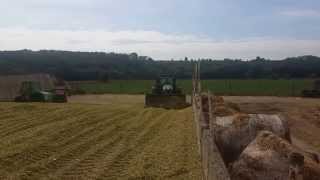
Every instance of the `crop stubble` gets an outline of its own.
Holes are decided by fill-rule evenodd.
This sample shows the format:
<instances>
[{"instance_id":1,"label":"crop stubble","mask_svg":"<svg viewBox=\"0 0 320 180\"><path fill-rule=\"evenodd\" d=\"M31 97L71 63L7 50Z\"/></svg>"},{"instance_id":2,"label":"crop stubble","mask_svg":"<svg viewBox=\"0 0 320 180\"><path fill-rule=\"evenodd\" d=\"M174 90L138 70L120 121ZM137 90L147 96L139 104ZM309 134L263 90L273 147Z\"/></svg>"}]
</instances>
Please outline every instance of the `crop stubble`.
<instances>
[{"instance_id":1,"label":"crop stubble","mask_svg":"<svg viewBox=\"0 0 320 180\"><path fill-rule=\"evenodd\" d=\"M80 103L62 104L53 104L31 103L22 104L10 103L0 103L0 179L122 179L200 179L201 174L194 127L191 109L177 110L166 110L149 108L145 109L142 104L84 104Z\"/></svg>"}]
</instances>

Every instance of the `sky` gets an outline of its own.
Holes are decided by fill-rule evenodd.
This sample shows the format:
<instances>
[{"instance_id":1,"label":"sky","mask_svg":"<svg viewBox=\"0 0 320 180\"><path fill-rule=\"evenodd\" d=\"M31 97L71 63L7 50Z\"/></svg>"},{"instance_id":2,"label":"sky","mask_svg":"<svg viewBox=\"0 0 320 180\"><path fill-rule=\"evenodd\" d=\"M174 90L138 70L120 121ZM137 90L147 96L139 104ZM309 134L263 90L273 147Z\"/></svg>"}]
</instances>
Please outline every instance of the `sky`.
<instances>
[{"instance_id":1,"label":"sky","mask_svg":"<svg viewBox=\"0 0 320 180\"><path fill-rule=\"evenodd\" d=\"M259 56L271 59L281 59L287 57L307 55L315 55L320 56L320 0L314 0L188 0L0 0L0 50L11 50L28 49L35 50L46 49L80 51L97 51L127 53L135 52L160 60L191 58L211 58L215 59L232 58L251 59Z\"/></svg>"}]
</instances>

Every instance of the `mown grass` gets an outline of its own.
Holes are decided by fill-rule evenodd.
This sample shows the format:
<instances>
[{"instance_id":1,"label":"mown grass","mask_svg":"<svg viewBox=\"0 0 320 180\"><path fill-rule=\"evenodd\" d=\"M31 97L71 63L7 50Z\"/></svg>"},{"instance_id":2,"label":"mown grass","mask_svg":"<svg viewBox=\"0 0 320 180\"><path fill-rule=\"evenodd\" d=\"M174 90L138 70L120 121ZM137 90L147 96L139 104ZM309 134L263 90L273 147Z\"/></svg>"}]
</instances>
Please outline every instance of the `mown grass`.
<instances>
[{"instance_id":1,"label":"mown grass","mask_svg":"<svg viewBox=\"0 0 320 180\"><path fill-rule=\"evenodd\" d=\"M136 102L132 97L130 103L125 103L99 104L94 104L88 99L89 104L76 102L64 104L42 103L0 103L0 179L167 179L188 180L201 179L201 168L198 154L195 128L192 118L191 108L180 111L148 108L144 108L143 101L138 97Z\"/></svg>"},{"instance_id":2,"label":"mown grass","mask_svg":"<svg viewBox=\"0 0 320 180\"><path fill-rule=\"evenodd\" d=\"M205 91L208 90L220 95L241 95L264 96L300 96L302 90L312 88L312 80L272 80L263 79L259 80L202 80L202 87ZM149 92L154 82L155 81L149 80L113 80L107 83L82 83L77 85L77 88L83 92L89 94L102 94L106 93L119 94L141 94ZM178 84L186 93L190 94L192 90L192 84L191 80L179 80Z\"/></svg>"}]
</instances>

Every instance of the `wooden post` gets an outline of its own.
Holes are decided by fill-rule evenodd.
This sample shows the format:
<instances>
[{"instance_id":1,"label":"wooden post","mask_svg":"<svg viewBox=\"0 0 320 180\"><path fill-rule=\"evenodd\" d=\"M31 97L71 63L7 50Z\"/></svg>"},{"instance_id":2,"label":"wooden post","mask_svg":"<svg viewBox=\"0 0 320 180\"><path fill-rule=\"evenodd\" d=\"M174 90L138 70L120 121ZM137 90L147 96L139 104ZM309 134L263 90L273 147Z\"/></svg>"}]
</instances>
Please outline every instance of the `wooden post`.
<instances>
[{"instance_id":1,"label":"wooden post","mask_svg":"<svg viewBox=\"0 0 320 180\"><path fill-rule=\"evenodd\" d=\"M210 90L208 90L208 96L207 94L208 99L209 111L209 115L210 121L213 120L213 113L212 100L212 96Z\"/></svg>"},{"instance_id":2,"label":"wooden post","mask_svg":"<svg viewBox=\"0 0 320 180\"><path fill-rule=\"evenodd\" d=\"M198 84L197 79L197 70L198 66L197 68L198 64L196 63L194 67L194 71L193 76L194 74L194 80L193 78L194 82L193 86L194 92L194 96L197 92L197 82Z\"/></svg>"},{"instance_id":3,"label":"wooden post","mask_svg":"<svg viewBox=\"0 0 320 180\"><path fill-rule=\"evenodd\" d=\"M195 121L198 140L198 148L200 156L201 157L202 155L201 149L202 151L201 143L201 136L200 119L200 107L198 103L199 103L198 90L197 91L198 83L198 76L197 78L198 72L198 64L196 63L194 67L193 78L193 90L192 97L193 105L192 103L194 117L194 121Z\"/></svg>"},{"instance_id":4,"label":"wooden post","mask_svg":"<svg viewBox=\"0 0 320 180\"><path fill-rule=\"evenodd\" d=\"M194 71L193 69L192 76L192 98L194 94L194 82L195 78Z\"/></svg>"},{"instance_id":5,"label":"wooden post","mask_svg":"<svg viewBox=\"0 0 320 180\"><path fill-rule=\"evenodd\" d=\"M198 93L200 93L202 89L201 88L200 77L201 79L200 73L201 75L200 70L200 65L201 61L198 62L198 67L197 71L198 75L197 74L198 82Z\"/></svg>"}]
</instances>

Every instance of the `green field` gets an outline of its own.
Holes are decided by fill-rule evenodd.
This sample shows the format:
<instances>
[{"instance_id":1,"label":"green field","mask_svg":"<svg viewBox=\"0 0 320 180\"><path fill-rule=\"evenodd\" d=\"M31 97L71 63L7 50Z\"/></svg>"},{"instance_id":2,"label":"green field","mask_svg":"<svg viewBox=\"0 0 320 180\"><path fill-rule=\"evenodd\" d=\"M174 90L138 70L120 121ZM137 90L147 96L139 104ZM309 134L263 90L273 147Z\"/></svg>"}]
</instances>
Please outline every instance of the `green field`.
<instances>
[{"instance_id":1,"label":"green field","mask_svg":"<svg viewBox=\"0 0 320 180\"><path fill-rule=\"evenodd\" d=\"M202 80L202 88L205 90L209 90L219 95L243 95L266 96L300 96L303 89L311 89L313 80L263 80ZM112 80L107 83L78 83L75 87L84 93L91 94L102 94L106 93L121 94L142 94L150 91L153 84L153 80ZM183 88L184 92L190 94L192 90L192 84L191 80L179 80L178 82L179 86Z\"/></svg>"}]
</instances>

